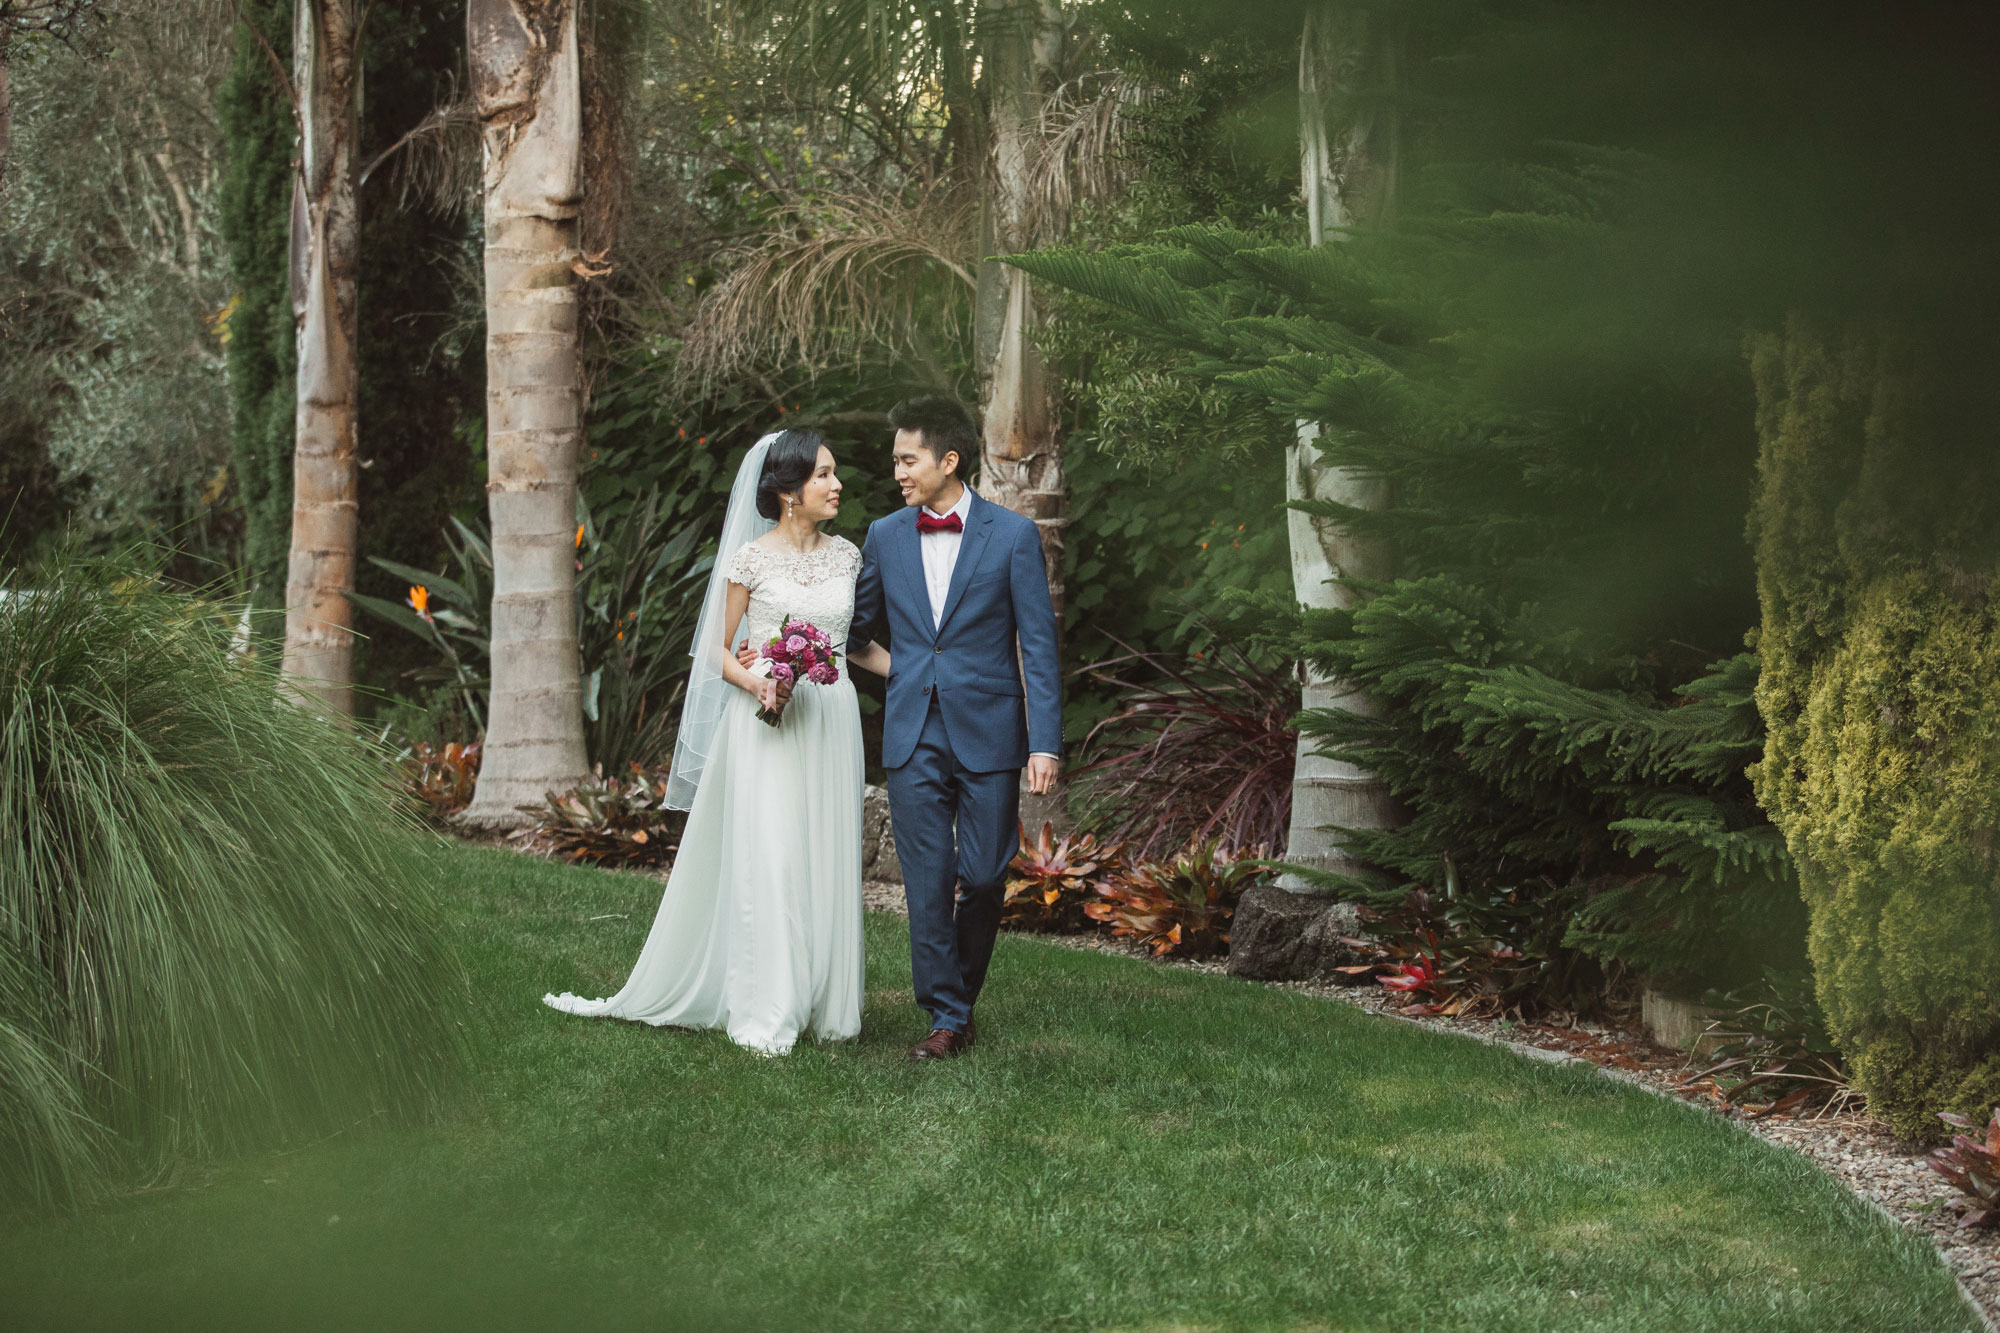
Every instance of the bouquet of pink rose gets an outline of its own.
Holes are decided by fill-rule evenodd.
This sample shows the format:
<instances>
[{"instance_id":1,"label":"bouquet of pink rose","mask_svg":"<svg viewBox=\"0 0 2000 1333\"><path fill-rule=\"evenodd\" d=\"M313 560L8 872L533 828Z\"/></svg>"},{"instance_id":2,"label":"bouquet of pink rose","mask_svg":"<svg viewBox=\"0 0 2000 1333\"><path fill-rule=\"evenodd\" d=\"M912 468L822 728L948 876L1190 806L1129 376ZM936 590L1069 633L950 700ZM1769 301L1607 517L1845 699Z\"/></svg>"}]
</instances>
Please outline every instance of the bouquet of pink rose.
<instances>
[{"instance_id":1,"label":"bouquet of pink rose","mask_svg":"<svg viewBox=\"0 0 2000 1333\"><path fill-rule=\"evenodd\" d=\"M806 620L787 616L778 633L763 647L753 671L794 687L802 681L825 685L839 681L838 655L828 635ZM757 717L772 727L779 725L781 713L760 707Z\"/></svg>"}]
</instances>

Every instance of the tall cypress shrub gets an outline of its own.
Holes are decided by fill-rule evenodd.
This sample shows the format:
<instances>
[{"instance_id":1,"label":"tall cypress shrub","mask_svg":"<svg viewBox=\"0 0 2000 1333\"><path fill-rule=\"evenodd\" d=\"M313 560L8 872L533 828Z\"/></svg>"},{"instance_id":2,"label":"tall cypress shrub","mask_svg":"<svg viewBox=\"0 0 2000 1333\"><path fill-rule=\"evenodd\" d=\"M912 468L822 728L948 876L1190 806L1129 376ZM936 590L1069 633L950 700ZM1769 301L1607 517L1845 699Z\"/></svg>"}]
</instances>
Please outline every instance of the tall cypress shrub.
<instances>
[{"instance_id":1,"label":"tall cypress shrub","mask_svg":"<svg viewBox=\"0 0 2000 1333\"><path fill-rule=\"evenodd\" d=\"M441 208L405 183L404 161L391 159L358 192L362 250L358 267L360 395L358 435L362 458L357 591L400 604L408 586L373 563L370 556L421 569L441 568L449 518L478 499L476 470L461 424L482 412L480 337L453 330L464 303L454 287L472 219L461 209ZM465 34L465 0L408 0L399 6L375 6L365 36L360 162L370 163L454 94ZM389 694L408 691L407 672L435 660L430 647L409 635L372 633L364 622L354 664L357 683Z\"/></svg>"},{"instance_id":2,"label":"tall cypress shrub","mask_svg":"<svg viewBox=\"0 0 2000 1333\"><path fill-rule=\"evenodd\" d=\"M1788 839L1811 911L1809 941L1822 1008L1872 1108L1909 1141L1939 1137L1939 1110L1983 1115L2000 1101L2000 738L2000 469L1990 445L1992 423L1971 402L1990 373L1962 352L1988 340L1948 340L1879 320L1831 323L1796 314L1785 329L1752 342L1762 448L1752 528L1763 617L1758 648L1766 664L1756 697L1770 727L1766 755L1754 772L1758 797Z\"/></svg>"},{"instance_id":3,"label":"tall cypress shrub","mask_svg":"<svg viewBox=\"0 0 2000 1333\"><path fill-rule=\"evenodd\" d=\"M245 580L259 609L282 609L290 541L296 352L289 300L288 235L296 140L295 120L271 57L257 39L260 33L278 62L289 68L292 0L241 0L233 70L216 105L227 157L221 200L221 226L236 287L225 328L235 467L245 510Z\"/></svg>"}]
</instances>

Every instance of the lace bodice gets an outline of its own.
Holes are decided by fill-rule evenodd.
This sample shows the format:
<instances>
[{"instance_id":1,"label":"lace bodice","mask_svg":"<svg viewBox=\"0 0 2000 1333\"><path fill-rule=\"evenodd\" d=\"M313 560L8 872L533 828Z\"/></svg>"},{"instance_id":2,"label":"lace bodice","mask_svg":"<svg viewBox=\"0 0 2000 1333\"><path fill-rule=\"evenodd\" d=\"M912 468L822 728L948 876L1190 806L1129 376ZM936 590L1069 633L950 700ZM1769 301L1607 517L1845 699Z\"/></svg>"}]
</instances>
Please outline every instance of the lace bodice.
<instances>
[{"instance_id":1,"label":"lace bodice","mask_svg":"<svg viewBox=\"0 0 2000 1333\"><path fill-rule=\"evenodd\" d=\"M728 562L726 578L751 590L743 633L757 646L772 638L785 618L793 616L805 619L826 633L844 655L854 608L854 586L860 563L859 549L844 538L830 536L803 556L785 547L753 542L742 546Z\"/></svg>"}]
</instances>

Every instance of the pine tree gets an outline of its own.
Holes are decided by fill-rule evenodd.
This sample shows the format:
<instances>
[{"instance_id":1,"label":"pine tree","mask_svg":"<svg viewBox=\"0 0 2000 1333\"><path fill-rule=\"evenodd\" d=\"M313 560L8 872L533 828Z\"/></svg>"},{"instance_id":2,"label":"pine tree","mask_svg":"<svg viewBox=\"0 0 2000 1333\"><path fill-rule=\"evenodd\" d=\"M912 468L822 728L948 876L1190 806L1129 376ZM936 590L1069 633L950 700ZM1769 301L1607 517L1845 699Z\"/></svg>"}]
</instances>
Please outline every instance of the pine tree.
<instances>
[{"instance_id":1,"label":"pine tree","mask_svg":"<svg viewBox=\"0 0 2000 1333\"><path fill-rule=\"evenodd\" d=\"M1458 179L1452 199L1404 229L1316 251L1207 227L1172 230L1153 245L1022 257L1023 268L1109 305L1122 333L1179 349L1198 374L1259 399L1275 416L1324 422L1326 462L1383 477L1395 501L1379 512L1308 501L1302 507L1392 542L1405 577L1364 587L1372 596L1355 610L1306 612L1297 649L1320 670L1353 682L1382 702L1373 716L1321 708L1302 720L1332 753L1383 776L1412 815L1401 829L1349 831L1347 844L1380 873L1317 877L1345 894L1391 900L1413 885L1531 906L1555 960L1552 987L1596 984L1574 950L1689 990L1750 977L1774 955L1796 954L1802 925L1790 861L1742 777L1763 739L1749 695L1756 662L1727 651L1752 618L1749 570L1734 499L1755 447L1737 347L1715 330L1660 321L1614 334L1586 321L1589 272L1628 244L1616 220L1645 184L1643 161L1575 151L1511 174ZM1531 279L1556 296L1525 307L1516 299ZM1553 252L1575 267L1549 273Z\"/></svg>"}]
</instances>

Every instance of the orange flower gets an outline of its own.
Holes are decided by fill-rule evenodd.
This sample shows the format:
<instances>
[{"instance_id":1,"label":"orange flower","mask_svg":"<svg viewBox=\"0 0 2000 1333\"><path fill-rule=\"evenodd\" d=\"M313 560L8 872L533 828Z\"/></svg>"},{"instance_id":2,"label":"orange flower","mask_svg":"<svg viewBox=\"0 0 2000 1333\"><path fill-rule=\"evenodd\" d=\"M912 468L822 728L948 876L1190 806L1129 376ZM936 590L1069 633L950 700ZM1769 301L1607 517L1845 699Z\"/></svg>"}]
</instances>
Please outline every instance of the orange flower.
<instances>
[{"instance_id":1,"label":"orange flower","mask_svg":"<svg viewBox=\"0 0 2000 1333\"><path fill-rule=\"evenodd\" d=\"M576 531L575 540L575 546L580 549L583 542L585 531L585 525L579 524Z\"/></svg>"},{"instance_id":2,"label":"orange flower","mask_svg":"<svg viewBox=\"0 0 2000 1333\"><path fill-rule=\"evenodd\" d=\"M412 585L409 591L408 603L426 623L432 622L432 616L428 609L429 594L426 587L419 585Z\"/></svg>"}]
</instances>

